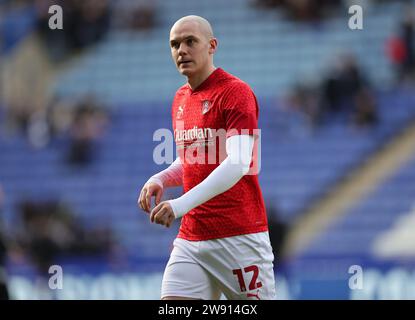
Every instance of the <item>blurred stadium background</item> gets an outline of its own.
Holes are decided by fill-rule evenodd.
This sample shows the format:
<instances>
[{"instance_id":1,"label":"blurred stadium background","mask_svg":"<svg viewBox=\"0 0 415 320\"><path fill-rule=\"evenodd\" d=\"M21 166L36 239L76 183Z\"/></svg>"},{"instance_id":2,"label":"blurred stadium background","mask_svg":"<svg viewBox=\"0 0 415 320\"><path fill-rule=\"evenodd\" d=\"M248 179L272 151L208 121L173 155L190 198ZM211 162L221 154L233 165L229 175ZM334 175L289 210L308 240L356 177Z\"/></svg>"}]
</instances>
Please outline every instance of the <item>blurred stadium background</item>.
<instances>
[{"instance_id":1,"label":"blurred stadium background","mask_svg":"<svg viewBox=\"0 0 415 320\"><path fill-rule=\"evenodd\" d=\"M159 299L161 276L179 225L166 229L150 224L147 215L137 209L136 200L139 190L148 177L166 167L155 164L152 157L157 141L152 141L155 129L170 128L170 105L175 91L185 80L177 72L170 57L168 37L170 27L180 17L190 14L205 16L212 24L220 44L214 63L243 79L252 86L259 99L262 134L262 165L260 177L269 216L271 237L274 248L278 299L415 299L415 70L414 1L274 0L132 1L88 0L82 1L0 0L0 202L1 234L0 259L7 275L0 270L0 279L5 279L12 299ZM49 5L60 4L64 12L63 30L49 30ZM363 6L363 30L350 30L348 9L353 3ZM48 286L50 265L60 265L63 269L63 289L51 290ZM175 197L180 190L171 190L165 197Z\"/></svg>"}]
</instances>

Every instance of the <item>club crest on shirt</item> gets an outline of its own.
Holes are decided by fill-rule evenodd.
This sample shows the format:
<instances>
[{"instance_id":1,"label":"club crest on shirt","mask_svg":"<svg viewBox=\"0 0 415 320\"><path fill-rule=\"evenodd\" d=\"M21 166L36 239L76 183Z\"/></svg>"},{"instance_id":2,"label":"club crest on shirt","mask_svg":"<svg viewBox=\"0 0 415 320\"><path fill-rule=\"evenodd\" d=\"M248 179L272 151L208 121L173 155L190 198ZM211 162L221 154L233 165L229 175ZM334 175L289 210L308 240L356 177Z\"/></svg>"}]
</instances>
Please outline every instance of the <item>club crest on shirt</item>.
<instances>
[{"instance_id":1,"label":"club crest on shirt","mask_svg":"<svg viewBox=\"0 0 415 320\"><path fill-rule=\"evenodd\" d=\"M185 105L180 105L178 108L177 114L176 115L176 119L182 119L183 117L184 109Z\"/></svg>"},{"instance_id":2,"label":"club crest on shirt","mask_svg":"<svg viewBox=\"0 0 415 320\"><path fill-rule=\"evenodd\" d=\"M207 113L209 110L211 106L211 104L209 100L202 100L202 113L203 115Z\"/></svg>"}]
</instances>

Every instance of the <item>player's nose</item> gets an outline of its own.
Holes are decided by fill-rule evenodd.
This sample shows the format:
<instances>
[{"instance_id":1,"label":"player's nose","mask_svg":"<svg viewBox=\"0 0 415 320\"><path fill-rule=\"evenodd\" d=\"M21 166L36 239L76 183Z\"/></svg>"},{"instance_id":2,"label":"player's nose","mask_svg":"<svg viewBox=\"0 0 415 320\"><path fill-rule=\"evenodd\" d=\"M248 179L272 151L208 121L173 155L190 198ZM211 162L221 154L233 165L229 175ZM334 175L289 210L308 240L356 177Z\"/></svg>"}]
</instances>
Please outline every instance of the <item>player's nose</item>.
<instances>
[{"instance_id":1,"label":"player's nose","mask_svg":"<svg viewBox=\"0 0 415 320\"><path fill-rule=\"evenodd\" d=\"M187 51L186 44L184 43L180 43L178 50L178 55L181 56L187 54L187 53L186 49Z\"/></svg>"}]
</instances>

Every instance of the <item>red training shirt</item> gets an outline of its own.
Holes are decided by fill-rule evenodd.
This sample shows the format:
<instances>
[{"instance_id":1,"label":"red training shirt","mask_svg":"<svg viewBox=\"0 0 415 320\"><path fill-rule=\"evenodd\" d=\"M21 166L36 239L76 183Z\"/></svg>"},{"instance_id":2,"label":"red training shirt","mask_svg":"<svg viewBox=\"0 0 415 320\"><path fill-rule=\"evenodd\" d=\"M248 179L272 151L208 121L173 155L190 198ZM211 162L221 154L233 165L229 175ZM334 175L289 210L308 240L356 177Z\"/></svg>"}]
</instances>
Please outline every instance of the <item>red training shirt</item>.
<instances>
[{"instance_id":1,"label":"red training shirt","mask_svg":"<svg viewBox=\"0 0 415 320\"><path fill-rule=\"evenodd\" d=\"M237 134L250 134L256 135L258 115L258 104L254 94L248 85L236 77L218 68L202 83L193 91L187 83L177 91L172 105L172 120L176 145L183 165L183 184L184 192L188 191L204 180L223 160L226 156L225 145L227 137ZM189 240L196 241L222 238L239 235L268 231L268 226L264 202L258 180L257 174L243 176L233 187L195 208L183 216L178 237ZM221 133L220 138L216 137L215 132Z\"/></svg>"}]
</instances>

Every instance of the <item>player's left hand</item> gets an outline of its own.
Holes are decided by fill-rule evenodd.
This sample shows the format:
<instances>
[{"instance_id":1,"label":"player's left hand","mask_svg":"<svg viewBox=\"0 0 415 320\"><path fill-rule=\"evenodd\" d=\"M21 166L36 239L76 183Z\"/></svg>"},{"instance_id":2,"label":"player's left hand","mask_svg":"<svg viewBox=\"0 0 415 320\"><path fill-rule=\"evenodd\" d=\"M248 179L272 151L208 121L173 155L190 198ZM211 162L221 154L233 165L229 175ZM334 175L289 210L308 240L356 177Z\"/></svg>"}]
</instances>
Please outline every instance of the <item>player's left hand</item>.
<instances>
[{"instance_id":1,"label":"player's left hand","mask_svg":"<svg viewBox=\"0 0 415 320\"><path fill-rule=\"evenodd\" d=\"M168 201L165 201L160 203L151 211L150 216L150 221L159 224L163 225L167 227L170 227L175 218L175 216L172 208Z\"/></svg>"}]
</instances>

